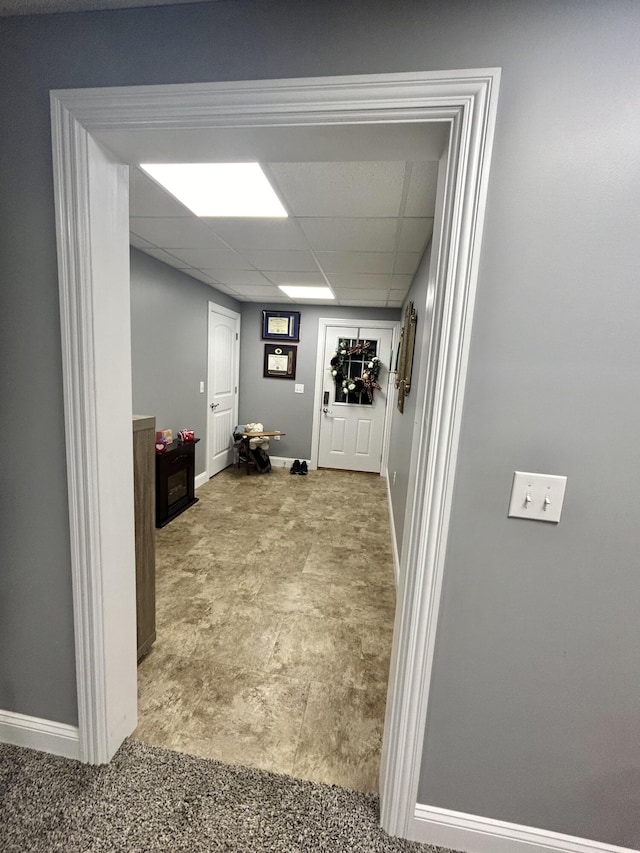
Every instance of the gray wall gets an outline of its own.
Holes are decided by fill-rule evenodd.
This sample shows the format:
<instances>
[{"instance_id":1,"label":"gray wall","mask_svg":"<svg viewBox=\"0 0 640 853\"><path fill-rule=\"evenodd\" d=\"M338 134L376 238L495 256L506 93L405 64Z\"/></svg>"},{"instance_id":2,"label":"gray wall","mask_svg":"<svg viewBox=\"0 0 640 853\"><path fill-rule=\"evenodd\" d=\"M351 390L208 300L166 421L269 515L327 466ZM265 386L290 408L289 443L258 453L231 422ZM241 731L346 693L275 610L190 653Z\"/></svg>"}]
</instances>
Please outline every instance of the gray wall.
<instances>
[{"instance_id":1,"label":"gray wall","mask_svg":"<svg viewBox=\"0 0 640 853\"><path fill-rule=\"evenodd\" d=\"M467 390L420 796L427 803L638 847L637 793L640 770L640 619L640 527L636 520L640 290L639 142L640 134L640 5L634 0L551 0L502 2L455 0L404 0L343 3L339 0L234 0L188 6L0 20L0 174L1 386L5 423L19 427L20 453L12 440L2 444L0 707L74 723L75 689L48 94L54 88L501 66L503 71ZM516 468L569 474L564 518L558 527L505 519L511 476Z\"/></svg>"},{"instance_id":2,"label":"gray wall","mask_svg":"<svg viewBox=\"0 0 640 853\"><path fill-rule=\"evenodd\" d=\"M131 248L132 383L134 413L155 415L157 428L172 428L175 436L181 427L193 428L201 441L196 444L196 475L206 470L207 395L199 392L199 382L207 379L208 301L240 312L240 305L236 300L137 250Z\"/></svg>"},{"instance_id":3,"label":"gray wall","mask_svg":"<svg viewBox=\"0 0 640 853\"><path fill-rule=\"evenodd\" d=\"M419 404L424 400L424 394L419 393L420 389L424 389L426 372L427 351L432 307L432 300L427 301L431 255L431 241L424 253L408 294L401 310L401 321L404 322L405 311L409 302L413 302L417 315L416 331L412 375L412 389L405 398L403 414L394 408L391 426L388 467L389 486L393 511L394 531L399 554L401 553L405 524L409 487L415 480L415 436L418 429L418 421L421 411Z\"/></svg>"},{"instance_id":4,"label":"gray wall","mask_svg":"<svg viewBox=\"0 0 640 853\"><path fill-rule=\"evenodd\" d=\"M240 363L239 422L259 421L266 427L283 430L287 435L279 441L271 443L269 453L274 456L304 459L310 459L313 422L314 401L313 397L318 339L318 318L324 317L398 320L399 309L370 308L366 309L357 308L310 305L290 306L292 310L299 310L301 314L300 341L297 345L296 381L263 377L264 346L266 341L261 340L262 309L282 310L283 305L258 305L254 303L243 303ZM296 394L293 387L297 382L305 385L304 394Z\"/></svg>"}]
</instances>

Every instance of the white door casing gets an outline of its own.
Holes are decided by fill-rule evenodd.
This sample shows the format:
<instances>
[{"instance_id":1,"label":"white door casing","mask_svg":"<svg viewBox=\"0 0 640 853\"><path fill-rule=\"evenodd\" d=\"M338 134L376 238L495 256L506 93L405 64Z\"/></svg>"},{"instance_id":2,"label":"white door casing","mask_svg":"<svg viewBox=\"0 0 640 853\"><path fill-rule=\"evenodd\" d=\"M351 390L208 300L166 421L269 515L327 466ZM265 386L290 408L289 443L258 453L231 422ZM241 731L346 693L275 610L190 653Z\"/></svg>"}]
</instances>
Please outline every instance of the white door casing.
<instances>
[{"instance_id":1,"label":"white door casing","mask_svg":"<svg viewBox=\"0 0 640 853\"><path fill-rule=\"evenodd\" d=\"M356 320L348 326L326 325L324 331L322 399L319 414L320 431L317 464L321 467L376 473L381 473L388 397L388 383L392 353L393 328L358 326ZM346 402L336 401L336 386L331 373L330 361L335 352L340 339L367 341L373 345L382 364L378 382L382 388L373 392L373 400L370 404L366 394L361 394L361 402Z\"/></svg>"},{"instance_id":2,"label":"white door casing","mask_svg":"<svg viewBox=\"0 0 640 853\"><path fill-rule=\"evenodd\" d=\"M122 701L103 689L108 674L135 665L135 632L114 643L121 630L122 607L132 612L134 560L124 560L120 573L113 574L113 547L102 531L125 530L128 550L133 554L131 523L132 472L130 458L113 458L110 441L103 442L92 414L102 410L114 388L112 362L94 357L94 351L112 340L112 316L129 317L128 276L108 261L126 251L128 223L125 205L115 204L118 228L96 228L90 194L113 190L118 200L127 196L115 178L122 167L117 163L105 164L102 174L94 174L93 134L101 130L128 131L148 127L167 129L299 125L316 126L361 123L448 122L450 129L442 235L437 247L434 334L429 349L429 388L412 388L425 399L414 458L418 472L409 523L410 535L402 556L405 581L398 604L381 766L381 823L390 834L408 837L415 832L417 795L445 553L497 106L500 68L471 70L75 90L51 92L52 136L63 368L80 755L82 760L100 764L111 759L116 746L104 733L122 729ZM108 426L123 432L130 427L130 387L115 385L120 399ZM115 685L125 694L125 705L135 698L135 682ZM99 305L109 296L109 312L104 317ZM119 586L122 572L132 576ZM118 367L129 352L118 354ZM98 271L97 257L105 263Z\"/></svg>"},{"instance_id":3,"label":"white door casing","mask_svg":"<svg viewBox=\"0 0 640 853\"><path fill-rule=\"evenodd\" d=\"M211 477L228 467L233 461L232 432L238 416L239 347L240 325L240 315L210 302L208 308L208 368L207 391L207 477Z\"/></svg>"}]
</instances>

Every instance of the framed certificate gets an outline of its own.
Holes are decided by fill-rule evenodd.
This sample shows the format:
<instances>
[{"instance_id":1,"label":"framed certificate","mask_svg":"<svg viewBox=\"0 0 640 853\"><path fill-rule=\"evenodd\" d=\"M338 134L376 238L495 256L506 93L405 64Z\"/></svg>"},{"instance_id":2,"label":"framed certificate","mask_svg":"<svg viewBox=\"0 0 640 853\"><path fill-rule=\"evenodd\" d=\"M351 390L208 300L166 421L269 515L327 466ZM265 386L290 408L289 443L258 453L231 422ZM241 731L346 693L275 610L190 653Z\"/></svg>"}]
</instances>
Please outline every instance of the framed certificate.
<instances>
[{"instance_id":1,"label":"framed certificate","mask_svg":"<svg viewBox=\"0 0 640 853\"><path fill-rule=\"evenodd\" d=\"M265 340L299 341L300 321L300 312L290 311L270 311L264 310L262 313L262 339Z\"/></svg>"},{"instance_id":2,"label":"framed certificate","mask_svg":"<svg viewBox=\"0 0 640 853\"><path fill-rule=\"evenodd\" d=\"M281 344L265 344L264 349L264 359L263 376L272 378L295 379L296 371L296 367L297 347Z\"/></svg>"}]
</instances>

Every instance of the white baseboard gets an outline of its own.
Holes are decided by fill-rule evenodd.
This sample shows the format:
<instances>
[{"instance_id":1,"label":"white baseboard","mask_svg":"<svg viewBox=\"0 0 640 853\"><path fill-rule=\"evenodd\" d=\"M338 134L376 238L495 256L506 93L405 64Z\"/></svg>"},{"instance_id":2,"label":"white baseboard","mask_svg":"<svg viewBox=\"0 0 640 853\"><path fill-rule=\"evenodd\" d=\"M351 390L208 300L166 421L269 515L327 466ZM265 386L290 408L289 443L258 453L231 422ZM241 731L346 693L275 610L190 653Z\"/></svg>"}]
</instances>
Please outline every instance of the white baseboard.
<instances>
[{"instance_id":1,"label":"white baseboard","mask_svg":"<svg viewBox=\"0 0 640 853\"><path fill-rule=\"evenodd\" d=\"M389 515L393 560L395 584L396 590L398 589L400 573L400 562L395 527L392 501L389 478L385 475L387 494L387 499Z\"/></svg>"},{"instance_id":2,"label":"white baseboard","mask_svg":"<svg viewBox=\"0 0 640 853\"><path fill-rule=\"evenodd\" d=\"M195 489L197 489L209 481L209 477L206 471L200 474L196 475L194 481L194 485Z\"/></svg>"},{"instance_id":3,"label":"white baseboard","mask_svg":"<svg viewBox=\"0 0 640 853\"><path fill-rule=\"evenodd\" d=\"M0 711L0 742L26 747L45 752L78 760L80 756L79 739L79 731L77 727L13 712Z\"/></svg>"},{"instance_id":4,"label":"white baseboard","mask_svg":"<svg viewBox=\"0 0 640 853\"><path fill-rule=\"evenodd\" d=\"M275 456L269 454L272 467L286 467L290 468L294 461L294 458ZM306 461L308 466L309 470L313 470L310 460L306 460L300 459L299 462Z\"/></svg>"},{"instance_id":5,"label":"white baseboard","mask_svg":"<svg viewBox=\"0 0 640 853\"><path fill-rule=\"evenodd\" d=\"M633 853L631 849L554 832L424 805L417 804L409 835L412 840L470 853Z\"/></svg>"}]
</instances>

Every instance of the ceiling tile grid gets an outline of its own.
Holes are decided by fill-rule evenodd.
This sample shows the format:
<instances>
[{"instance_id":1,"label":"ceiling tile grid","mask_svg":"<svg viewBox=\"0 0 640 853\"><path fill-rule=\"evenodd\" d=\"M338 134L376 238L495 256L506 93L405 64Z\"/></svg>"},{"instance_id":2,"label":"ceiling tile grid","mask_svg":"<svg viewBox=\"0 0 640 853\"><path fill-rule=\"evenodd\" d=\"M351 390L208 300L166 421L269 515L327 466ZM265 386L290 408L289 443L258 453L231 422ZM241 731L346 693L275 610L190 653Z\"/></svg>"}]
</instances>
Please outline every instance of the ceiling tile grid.
<instances>
[{"instance_id":1,"label":"ceiling tile grid","mask_svg":"<svg viewBox=\"0 0 640 853\"><path fill-rule=\"evenodd\" d=\"M188 249L203 248L221 251L228 251L229 247L214 234L213 230L196 217L130 217L130 229L132 233L155 245L168 249Z\"/></svg>"},{"instance_id":2,"label":"ceiling tile grid","mask_svg":"<svg viewBox=\"0 0 640 853\"><path fill-rule=\"evenodd\" d=\"M297 221L311 248L318 251L394 251L397 237L397 219L386 217L382 218L310 217L301 217Z\"/></svg>"},{"instance_id":3,"label":"ceiling tile grid","mask_svg":"<svg viewBox=\"0 0 640 853\"><path fill-rule=\"evenodd\" d=\"M276 190L284 200L290 214L296 217L397 217L400 211L405 173L405 162L382 161L378 162L281 163L269 164L269 171L275 180Z\"/></svg>"},{"instance_id":4,"label":"ceiling tile grid","mask_svg":"<svg viewBox=\"0 0 640 853\"><path fill-rule=\"evenodd\" d=\"M349 306L400 307L405 298L425 248L432 235L438 162L390 161L352 161L346 162L304 162L263 164L265 172L288 211L289 219L198 218L134 166L130 171L130 225L132 246L242 301L295 302L277 288L282 284L330 286L336 298L334 304ZM314 300L310 303L329 304L326 300Z\"/></svg>"}]
</instances>

